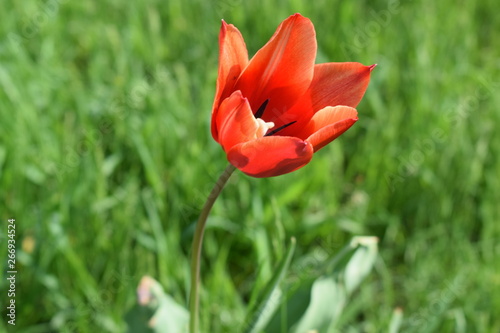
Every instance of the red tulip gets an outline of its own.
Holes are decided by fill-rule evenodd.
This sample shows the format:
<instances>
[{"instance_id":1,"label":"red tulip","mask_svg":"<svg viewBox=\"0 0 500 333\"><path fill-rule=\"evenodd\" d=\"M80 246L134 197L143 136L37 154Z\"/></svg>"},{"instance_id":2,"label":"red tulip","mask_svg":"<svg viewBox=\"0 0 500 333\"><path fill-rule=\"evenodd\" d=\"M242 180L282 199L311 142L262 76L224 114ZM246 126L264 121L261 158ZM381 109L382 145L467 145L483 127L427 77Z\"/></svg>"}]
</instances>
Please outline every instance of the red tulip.
<instances>
[{"instance_id":1,"label":"red tulip","mask_svg":"<svg viewBox=\"0 0 500 333\"><path fill-rule=\"evenodd\" d=\"M375 67L352 62L315 64L317 46L314 27L310 20L297 13L282 22L270 40L249 60L245 43L241 34L236 27L223 21L219 38L219 67L215 98L213 106L211 131L214 139L222 146L230 163L246 174L255 177L269 177L281 175L298 169L309 163L314 153L342 134L358 120L356 107L364 94L369 82L371 70Z\"/></svg>"}]
</instances>

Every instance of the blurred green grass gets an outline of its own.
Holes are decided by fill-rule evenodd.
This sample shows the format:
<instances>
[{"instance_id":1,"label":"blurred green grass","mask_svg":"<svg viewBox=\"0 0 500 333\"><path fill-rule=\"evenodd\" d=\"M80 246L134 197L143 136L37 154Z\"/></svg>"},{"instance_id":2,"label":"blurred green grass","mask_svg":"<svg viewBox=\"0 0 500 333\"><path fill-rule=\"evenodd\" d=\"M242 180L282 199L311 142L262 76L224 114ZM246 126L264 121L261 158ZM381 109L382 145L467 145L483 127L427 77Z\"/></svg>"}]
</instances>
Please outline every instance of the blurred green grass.
<instances>
[{"instance_id":1,"label":"blurred green grass","mask_svg":"<svg viewBox=\"0 0 500 333\"><path fill-rule=\"evenodd\" d=\"M120 332L125 329L124 314L136 303L135 287L145 273L155 277L178 302L185 303L189 281L189 251L194 222L208 192L227 163L224 154L208 133L217 68L219 19L235 24L244 36L251 55L261 47L285 17L298 11L315 23L319 48L317 61L357 61L367 64L378 63L365 98L359 106L360 120L347 134L317 154L310 165L292 174L272 179L253 179L236 172L214 209L204 245L202 308L202 324L209 332L231 332L244 320L245 306L254 288L267 282L291 235L298 241L294 275L313 275L315 270L304 271L299 263L320 252L335 253L355 234L380 236L380 256L376 268L349 305L337 330L344 332L384 332L395 306L404 309L403 332L498 332L500 328L500 270L498 264L500 249L500 185L499 80L500 67L497 4L492 0L472 2L392 1L244 1L240 0L200 1L89 2L8 0L0 3L0 199L2 226L13 216L17 221L17 332ZM0 282L3 300L7 285L5 277ZM6 244L0 251L5 259Z\"/></svg>"}]
</instances>

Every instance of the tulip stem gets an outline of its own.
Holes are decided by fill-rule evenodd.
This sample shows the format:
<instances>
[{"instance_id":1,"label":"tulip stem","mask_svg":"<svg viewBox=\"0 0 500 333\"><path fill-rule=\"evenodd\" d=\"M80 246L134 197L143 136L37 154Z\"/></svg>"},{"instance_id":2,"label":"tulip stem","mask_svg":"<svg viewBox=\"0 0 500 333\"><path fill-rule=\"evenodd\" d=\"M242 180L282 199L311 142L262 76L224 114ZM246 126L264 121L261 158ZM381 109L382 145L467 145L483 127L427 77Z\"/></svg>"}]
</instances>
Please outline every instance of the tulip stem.
<instances>
[{"instance_id":1,"label":"tulip stem","mask_svg":"<svg viewBox=\"0 0 500 333\"><path fill-rule=\"evenodd\" d=\"M191 272L191 287L189 303L190 313L190 318L189 333L198 333L199 323L199 297L200 275L200 259L204 232L208 216L214 203L224 187L235 168L231 163L224 171L216 182L205 203L199 217L197 222L192 245Z\"/></svg>"}]
</instances>

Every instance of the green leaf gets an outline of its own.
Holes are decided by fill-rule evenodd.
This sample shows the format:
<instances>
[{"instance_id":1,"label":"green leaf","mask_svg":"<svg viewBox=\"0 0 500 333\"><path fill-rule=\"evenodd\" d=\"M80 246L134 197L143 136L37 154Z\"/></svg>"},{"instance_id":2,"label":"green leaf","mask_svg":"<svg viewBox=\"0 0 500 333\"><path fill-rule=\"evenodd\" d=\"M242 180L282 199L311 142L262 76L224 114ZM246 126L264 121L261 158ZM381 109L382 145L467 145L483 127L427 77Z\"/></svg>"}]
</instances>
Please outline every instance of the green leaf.
<instances>
[{"instance_id":1,"label":"green leaf","mask_svg":"<svg viewBox=\"0 0 500 333\"><path fill-rule=\"evenodd\" d=\"M187 309L177 303L172 297L165 293L162 287L157 281L150 277L144 276L141 280L138 288L139 306L136 306L128 312L125 319L128 325L128 332L132 333L137 332L172 333L184 333L188 332L189 313Z\"/></svg>"},{"instance_id":2,"label":"green leaf","mask_svg":"<svg viewBox=\"0 0 500 333\"><path fill-rule=\"evenodd\" d=\"M341 287L335 277L320 277L313 284L311 294L311 300L306 311L293 331L297 333L303 333L308 332L312 329L322 332L326 332L332 321L339 316L346 302L347 295L345 289Z\"/></svg>"},{"instance_id":3,"label":"green leaf","mask_svg":"<svg viewBox=\"0 0 500 333\"><path fill-rule=\"evenodd\" d=\"M378 238L374 237L359 236L361 237L354 237L350 244L354 248L359 247L349 261L345 269L344 277L346 290L349 294L358 287L361 282L368 274L371 270L376 259L378 248Z\"/></svg>"},{"instance_id":4,"label":"green leaf","mask_svg":"<svg viewBox=\"0 0 500 333\"><path fill-rule=\"evenodd\" d=\"M354 237L352 241L333 258L325 263L324 275L312 280L308 279L302 282L289 296L288 300L284 305L286 309L286 326L279 328L278 324L282 325L282 314L277 314L265 332L282 332L289 331L295 333L303 333L311 331L326 332L336 324L348 300L349 295L356 289L372 268L377 256L377 237Z\"/></svg>"},{"instance_id":5,"label":"green leaf","mask_svg":"<svg viewBox=\"0 0 500 333\"><path fill-rule=\"evenodd\" d=\"M281 302L282 291L279 287L280 283L283 279L289 267L296 245L296 240L292 236L290 244L284 259L283 259L264 291L260 301L256 303L256 305L252 307L248 314L244 323L243 331L247 333L253 333L260 332L269 322Z\"/></svg>"},{"instance_id":6,"label":"green leaf","mask_svg":"<svg viewBox=\"0 0 500 333\"><path fill-rule=\"evenodd\" d=\"M393 315L392 315L389 327L389 333L398 333L402 324L403 318L403 312L401 308L397 308L393 311Z\"/></svg>"}]
</instances>

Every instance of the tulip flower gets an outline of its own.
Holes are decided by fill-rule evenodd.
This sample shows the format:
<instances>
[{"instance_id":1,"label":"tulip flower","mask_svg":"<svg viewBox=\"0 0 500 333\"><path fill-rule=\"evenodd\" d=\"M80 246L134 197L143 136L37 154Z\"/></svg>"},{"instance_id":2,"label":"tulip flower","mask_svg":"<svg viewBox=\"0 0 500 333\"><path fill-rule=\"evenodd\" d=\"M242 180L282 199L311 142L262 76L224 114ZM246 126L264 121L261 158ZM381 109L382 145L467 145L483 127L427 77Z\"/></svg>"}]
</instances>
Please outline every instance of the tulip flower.
<instances>
[{"instance_id":1,"label":"tulip flower","mask_svg":"<svg viewBox=\"0 0 500 333\"><path fill-rule=\"evenodd\" d=\"M281 23L272 37L250 60L243 37L236 27L223 21L219 37L219 68L212 114L211 130L213 138L222 146L230 163L246 174L255 177L270 177L289 173L308 164L316 152L346 131L358 120L356 107L365 93L373 66L367 66L353 62L315 64L317 47L314 26L310 20L298 14L294 14Z\"/></svg>"}]
</instances>

